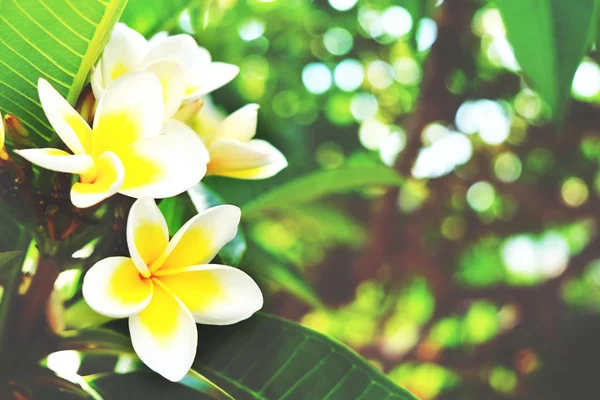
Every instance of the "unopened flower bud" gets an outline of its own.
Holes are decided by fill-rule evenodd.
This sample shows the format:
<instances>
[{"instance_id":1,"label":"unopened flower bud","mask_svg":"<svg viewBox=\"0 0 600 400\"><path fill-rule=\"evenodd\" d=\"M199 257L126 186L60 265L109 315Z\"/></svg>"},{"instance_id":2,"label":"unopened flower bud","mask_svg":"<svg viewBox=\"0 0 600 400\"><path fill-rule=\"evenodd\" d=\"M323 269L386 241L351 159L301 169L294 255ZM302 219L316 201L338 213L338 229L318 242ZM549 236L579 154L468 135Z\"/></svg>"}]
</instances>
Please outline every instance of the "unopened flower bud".
<instances>
[{"instance_id":1,"label":"unopened flower bud","mask_svg":"<svg viewBox=\"0 0 600 400\"><path fill-rule=\"evenodd\" d=\"M96 100L93 93L91 86L88 84L82 91L80 95L77 103L75 108L86 122L91 125L93 122L95 112L96 104Z\"/></svg>"},{"instance_id":2,"label":"unopened flower bud","mask_svg":"<svg viewBox=\"0 0 600 400\"><path fill-rule=\"evenodd\" d=\"M15 116L11 114L7 114L4 118L4 122L6 126L6 134L12 141L16 146L23 145L29 145L29 132L22 122Z\"/></svg>"},{"instance_id":3,"label":"unopened flower bud","mask_svg":"<svg viewBox=\"0 0 600 400\"><path fill-rule=\"evenodd\" d=\"M191 124L196 117L200 111L204 103L203 99L199 99L184 105L173 115L173 118L182 122L186 124Z\"/></svg>"}]
</instances>

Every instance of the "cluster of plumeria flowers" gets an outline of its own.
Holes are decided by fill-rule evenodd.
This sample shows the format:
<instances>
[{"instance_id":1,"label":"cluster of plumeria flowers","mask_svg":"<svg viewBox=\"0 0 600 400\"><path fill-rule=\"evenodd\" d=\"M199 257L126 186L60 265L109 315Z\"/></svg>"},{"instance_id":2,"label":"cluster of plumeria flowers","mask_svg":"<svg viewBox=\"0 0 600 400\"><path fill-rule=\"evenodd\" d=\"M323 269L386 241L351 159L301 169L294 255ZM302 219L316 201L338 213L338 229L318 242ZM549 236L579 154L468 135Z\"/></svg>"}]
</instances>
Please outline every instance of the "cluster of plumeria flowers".
<instances>
[{"instance_id":1,"label":"cluster of plumeria flowers","mask_svg":"<svg viewBox=\"0 0 600 400\"><path fill-rule=\"evenodd\" d=\"M91 84L97 104L92 126L45 80L39 79L38 90L41 104L50 123L68 150L45 148L14 150L19 156L42 168L80 176L71 189L71 201L78 209L91 207L118 193L138 199L130 209L126 231L130 257L109 257L95 264L84 277L83 294L86 301L95 312L114 318L128 318L132 344L139 357L148 367L172 381L181 380L191 367L196 353L197 335L195 323L219 325L232 324L248 318L262 307L263 297L256 283L241 270L229 266L209 264L223 246L234 238L241 216L239 207L225 205L211 208L193 218L169 241L167 224L154 200L176 196L195 186L207 174L246 179L270 178L288 165L285 156L266 141L255 139L258 105L251 103L206 129L201 111L204 96L231 81L240 72L237 66L212 61L208 51L198 46L190 35L164 36L147 41L142 35L122 24L117 24L98 64L92 73ZM4 131L0 128L0 141L4 143Z\"/></svg>"}]
</instances>

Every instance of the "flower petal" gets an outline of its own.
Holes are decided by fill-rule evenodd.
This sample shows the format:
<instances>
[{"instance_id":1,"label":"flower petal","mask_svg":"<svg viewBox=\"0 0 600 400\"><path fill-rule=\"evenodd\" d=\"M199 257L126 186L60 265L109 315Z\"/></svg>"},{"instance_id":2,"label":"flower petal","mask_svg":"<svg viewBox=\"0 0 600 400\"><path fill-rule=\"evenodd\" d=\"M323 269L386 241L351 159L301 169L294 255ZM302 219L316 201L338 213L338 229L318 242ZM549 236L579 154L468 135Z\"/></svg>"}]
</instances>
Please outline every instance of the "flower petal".
<instances>
[{"instance_id":1,"label":"flower petal","mask_svg":"<svg viewBox=\"0 0 600 400\"><path fill-rule=\"evenodd\" d=\"M93 139L93 153L96 157L106 151L116 152L142 138L157 136L163 121L164 111L162 88L159 80L154 73L144 71L129 73L115 80L108 86L99 102L94 120Z\"/></svg>"},{"instance_id":2,"label":"flower petal","mask_svg":"<svg viewBox=\"0 0 600 400\"><path fill-rule=\"evenodd\" d=\"M179 269L196 265L205 264L211 261L226 243L230 242L236 235L241 215L240 209L232 205L222 205L208 209L190 220L177 232L170 242L163 256L151 267L152 271L175 268Z\"/></svg>"},{"instance_id":3,"label":"flower petal","mask_svg":"<svg viewBox=\"0 0 600 400\"><path fill-rule=\"evenodd\" d=\"M104 83L102 77L102 73L100 64L93 69L91 74L90 81L93 93L96 100L99 101L104 93Z\"/></svg>"},{"instance_id":4,"label":"flower petal","mask_svg":"<svg viewBox=\"0 0 600 400\"><path fill-rule=\"evenodd\" d=\"M155 73L159 79L163 90L163 99L165 106L165 117L168 118L175 114L182 104L185 91L185 80L182 69L178 63L173 61L163 61L153 64L145 69L147 71Z\"/></svg>"},{"instance_id":5,"label":"flower petal","mask_svg":"<svg viewBox=\"0 0 600 400\"><path fill-rule=\"evenodd\" d=\"M169 380L175 382L181 380L187 373L191 367L196 354L198 337L195 322L189 310L157 280L153 280L155 284L153 297L149 305L137 315L129 317L129 328L134 349L139 357L148 367Z\"/></svg>"},{"instance_id":6,"label":"flower petal","mask_svg":"<svg viewBox=\"0 0 600 400\"><path fill-rule=\"evenodd\" d=\"M92 157L88 155L72 155L62 150L49 148L45 148L41 149L33 149L15 150L15 152L28 161L43 168L54 171L75 174L85 173L94 167L94 161Z\"/></svg>"},{"instance_id":7,"label":"flower petal","mask_svg":"<svg viewBox=\"0 0 600 400\"><path fill-rule=\"evenodd\" d=\"M126 257L110 257L96 263L86 274L83 281L82 293L89 306L95 311L103 315L115 318L122 318L137 314L145 308L151 302L153 291L153 281L141 277L131 259Z\"/></svg>"},{"instance_id":8,"label":"flower petal","mask_svg":"<svg viewBox=\"0 0 600 400\"><path fill-rule=\"evenodd\" d=\"M188 80L188 84L184 101L192 101L212 92L230 82L238 75L240 71L239 67L234 65L220 62L213 62L201 69L197 70Z\"/></svg>"},{"instance_id":9,"label":"flower petal","mask_svg":"<svg viewBox=\"0 0 600 400\"><path fill-rule=\"evenodd\" d=\"M153 199L147 198L141 198L134 203L129 213L127 224L127 241L130 254L140 274L146 277L150 276L149 266L159 258L166 249L169 239L167 223L161 212Z\"/></svg>"},{"instance_id":10,"label":"flower petal","mask_svg":"<svg viewBox=\"0 0 600 400\"><path fill-rule=\"evenodd\" d=\"M259 104L248 104L233 113L220 123L215 130L212 137L214 139L226 138L235 139L245 142L248 141L254 137L256 133Z\"/></svg>"},{"instance_id":11,"label":"flower petal","mask_svg":"<svg viewBox=\"0 0 600 400\"><path fill-rule=\"evenodd\" d=\"M194 39L190 35L184 34L176 35L158 39L152 42L151 47L146 56L143 62L145 66L151 65L157 62L166 61L173 61L179 63L186 75L192 71L210 63L211 59L210 53L206 49L199 47Z\"/></svg>"},{"instance_id":12,"label":"flower petal","mask_svg":"<svg viewBox=\"0 0 600 400\"><path fill-rule=\"evenodd\" d=\"M168 134L141 140L137 142L120 152L119 156L124 166L126 171L124 184L120 192L128 196L136 198L144 197L163 198L175 196L189 189L198 183L206 173L206 164L202 156L198 154L198 147L197 138L193 138L188 135L174 134Z\"/></svg>"},{"instance_id":13,"label":"flower petal","mask_svg":"<svg viewBox=\"0 0 600 400\"><path fill-rule=\"evenodd\" d=\"M79 208L87 208L95 205L117 193L123 182L125 173L121 162L115 154L110 152L105 152L96 160L95 173L92 180L79 182L74 184L71 191L71 199L73 204Z\"/></svg>"},{"instance_id":14,"label":"flower petal","mask_svg":"<svg viewBox=\"0 0 600 400\"><path fill-rule=\"evenodd\" d=\"M204 163L208 163L210 158L208 150L206 146L202 140L191 127L180 121L174 119L170 119L165 121L162 128L162 133L171 135L175 134L187 136L186 140L189 140L190 144L194 144L194 151L198 156Z\"/></svg>"},{"instance_id":15,"label":"flower petal","mask_svg":"<svg viewBox=\"0 0 600 400\"><path fill-rule=\"evenodd\" d=\"M52 85L42 78L38 79L38 92L44 112L50 123L60 138L75 155L90 154L92 145L92 131L88 124L56 90Z\"/></svg>"},{"instance_id":16,"label":"flower petal","mask_svg":"<svg viewBox=\"0 0 600 400\"><path fill-rule=\"evenodd\" d=\"M114 28L110 39L104 50L101 62L102 77L105 85L107 85L112 81L129 72L137 71L141 70L141 63L149 47L148 43L144 37L134 30L121 23L117 23Z\"/></svg>"},{"instance_id":17,"label":"flower petal","mask_svg":"<svg viewBox=\"0 0 600 400\"><path fill-rule=\"evenodd\" d=\"M269 143L263 140L255 139L248 142L242 142L231 139L218 139L210 144L209 151L211 159L208 165L208 174L243 179L262 179L272 177L283 169L288 165L284 155L277 149Z\"/></svg>"},{"instance_id":18,"label":"flower petal","mask_svg":"<svg viewBox=\"0 0 600 400\"><path fill-rule=\"evenodd\" d=\"M197 323L215 325L227 325L236 323L246 319L263 307L263 297L260 289L253 279L244 272L236 268L215 264L189 267L182 270L160 270L156 272L157 278L169 288L185 305L192 313Z\"/></svg>"}]
</instances>

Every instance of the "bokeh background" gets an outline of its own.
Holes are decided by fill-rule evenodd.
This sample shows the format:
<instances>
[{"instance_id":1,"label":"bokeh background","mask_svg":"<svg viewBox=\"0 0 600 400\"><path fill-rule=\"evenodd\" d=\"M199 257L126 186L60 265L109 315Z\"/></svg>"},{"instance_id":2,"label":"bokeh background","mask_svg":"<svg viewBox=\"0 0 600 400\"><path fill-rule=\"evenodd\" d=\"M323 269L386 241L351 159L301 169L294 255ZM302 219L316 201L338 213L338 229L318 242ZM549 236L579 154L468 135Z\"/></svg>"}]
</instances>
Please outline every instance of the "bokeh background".
<instances>
[{"instance_id":1,"label":"bokeh background","mask_svg":"<svg viewBox=\"0 0 600 400\"><path fill-rule=\"evenodd\" d=\"M259 183L212 178L204 181L230 203L243 204L267 190L313 172L340 169L375 171L381 166L393 167L405 178L399 190L368 186L345 194L243 216L249 248L243 263L268 272L268 286L274 294L266 308L346 343L393 379L423 399L543 399L592 398L600 332L600 238L597 233L600 199L600 70L595 49L579 66L572 87L573 101L560 127L550 124L548 108L522 77L497 8L486 0L216 0L201 2L171 21L155 21L139 12L128 20L137 30L154 33L162 30L190 33L218 60L240 65L241 73L232 84L216 92L204 107L202 123L209 125L250 101L261 105L258 136L269 140L285 153L291 166L274 178Z\"/></svg>"}]
</instances>

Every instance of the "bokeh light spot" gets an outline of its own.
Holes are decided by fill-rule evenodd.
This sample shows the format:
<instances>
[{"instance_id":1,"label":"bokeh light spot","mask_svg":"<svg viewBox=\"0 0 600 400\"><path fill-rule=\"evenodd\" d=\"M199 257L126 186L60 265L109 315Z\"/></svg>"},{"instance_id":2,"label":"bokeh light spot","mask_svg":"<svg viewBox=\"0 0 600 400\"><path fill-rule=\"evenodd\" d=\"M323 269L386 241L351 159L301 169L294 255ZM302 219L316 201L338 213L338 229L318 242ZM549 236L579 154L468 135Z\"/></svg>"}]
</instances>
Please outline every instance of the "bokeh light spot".
<instances>
[{"instance_id":1,"label":"bokeh light spot","mask_svg":"<svg viewBox=\"0 0 600 400\"><path fill-rule=\"evenodd\" d=\"M302 80L306 89L315 94L321 94L326 92L332 85L332 76L331 72L327 66L321 63L310 63L303 68L302 75Z\"/></svg>"},{"instance_id":2,"label":"bokeh light spot","mask_svg":"<svg viewBox=\"0 0 600 400\"><path fill-rule=\"evenodd\" d=\"M409 12L405 8L398 6L393 6L388 8L383 12L382 17L383 28L386 34L392 37L397 38L401 37L407 34L411 31L413 23L412 22L412 18Z\"/></svg>"},{"instance_id":3,"label":"bokeh light spot","mask_svg":"<svg viewBox=\"0 0 600 400\"><path fill-rule=\"evenodd\" d=\"M372 86L378 89L384 89L388 87L393 83L395 76L394 69L390 65L385 62L380 60L377 60L370 63L367 68L367 77Z\"/></svg>"},{"instance_id":4,"label":"bokeh light spot","mask_svg":"<svg viewBox=\"0 0 600 400\"><path fill-rule=\"evenodd\" d=\"M352 49L353 43L353 38L351 33L345 29L337 27L328 30L323 36L323 40L325 47L331 54L336 55L344 55Z\"/></svg>"},{"instance_id":5,"label":"bokeh light spot","mask_svg":"<svg viewBox=\"0 0 600 400\"><path fill-rule=\"evenodd\" d=\"M494 161L494 172L498 179L504 182L511 183L516 181L520 177L522 169L522 165L520 160L518 156L511 152L506 152L497 156Z\"/></svg>"},{"instance_id":6,"label":"bokeh light spot","mask_svg":"<svg viewBox=\"0 0 600 400\"><path fill-rule=\"evenodd\" d=\"M371 94L365 93L358 93L353 96L351 102L350 106L352 114L357 121L362 121L367 120L373 118L376 114L379 107L377 99Z\"/></svg>"},{"instance_id":7,"label":"bokeh light spot","mask_svg":"<svg viewBox=\"0 0 600 400\"><path fill-rule=\"evenodd\" d=\"M570 207L578 207L582 205L587 201L589 194L589 190L586 184L582 179L576 177L572 177L565 180L561 188L561 193L563 201Z\"/></svg>"},{"instance_id":8,"label":"bokeh light spot","mask_svg":"<svg viewBox=\"0 0 600 400\"><path fill-rule=\"evenodd\" d=\"M251 19L246 21L238 28L238 32L241 38L245 41L251 41L260 38L263 34L265 30L265 26L263 22L257 19Z\"/></svg>"},{"instance_id":9,"label":"bokeh light spot","mask_svg":"<svg viewBox=\"0 0 600 400\"><path fill-rule=\"evenodd\" d=\"M393 166L399 153L403 150L406 143L406 133L403 129L399 127L395 127L390 134L382 139L380 144L379 151L381 160L387 165L389 166Z\"/></svg>"},{"instance_id":10,"label":"bokeh light spot","mask_svg":"<svg viewBox=\"0 0 600 400\"><path fill-rule=\"evenodd\" d=\"M364 70L362 65L359 61L352 59L348 59L340 62L334 69L334 80L336 85L341 89L349 92L357 90L362 84L364 80Z\"/></svg>"},{"instance_id":11,"label":"bokeh light spot","mask_svg":"<svg viewBox=\"0 0 600 400\"><path fill-rule=\"evenodd\" d=\"M415 85L420 81L421 77L421 72L419 64L415 60L407 57L403 57L398 59L393 63L393 67L395 71L395 76L397 81L402 84L407 85Z\"/></svg>"},{"instance_id":12,"label":"bokeh light spot","mask_svg":"<svg viewBox=\"0 0 600 400\"><path fill-rule=\"evenodd\" d=\"M335 9L339 11L345 11L351 9L356 4L358 0L329 0L329 4Z\"/></svg>"},{"instance_id":13,"label":"bokeh light spot","mask_svg":"<svg viewBox=\"0 0 600 400\"><path fill-rule=\"evenodd\" d=\"M467 201L470 206L474 210L478 212L484 212L488 210L493 204L495 197L496 193L494 188L489 182L481 181L474 184L468 189L467 194Z\"/></svg>"},{"instance_id":14,"label":"bokeh light spot","mask_svg":"<svg viewBox=\"0 0 600 400\"><path fill-rule=\"evenodd\" d=\"M437 38L437 31L438 31L436 22L432 19L428 18L424 18L420 20L417 30L416 38L417 42L417 47L420 52L428 50L433 44Z\"/></svg>"},{"instance_id":15,"label":"bokeh light spot","mask_svg":"<svg viewBox=\"0 0 600 400\"><path fill-rule=\"evenodd\" d=\"M595 96L600 90L600 67L593 61L586 60L579 65L574 78L572 88L573 92L578 96L585 98L589 98Z\"/></svg>"},{"instance_id":16,"label":"bokeh light spot","mask_svg":"<svg viewBox=\"0 0 600 400\"><path fill-rule=\"evenodd\" d=\"M359 138L362 145L366 148L371 150L375 150L379 149L383 141L390 133L390 128L386 125L376 120L368 120L363 123L360 127L359 132Z\"/></svg>"}]
</instances>

